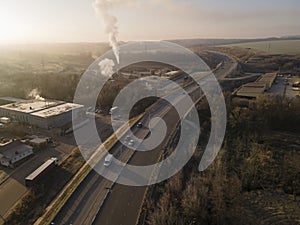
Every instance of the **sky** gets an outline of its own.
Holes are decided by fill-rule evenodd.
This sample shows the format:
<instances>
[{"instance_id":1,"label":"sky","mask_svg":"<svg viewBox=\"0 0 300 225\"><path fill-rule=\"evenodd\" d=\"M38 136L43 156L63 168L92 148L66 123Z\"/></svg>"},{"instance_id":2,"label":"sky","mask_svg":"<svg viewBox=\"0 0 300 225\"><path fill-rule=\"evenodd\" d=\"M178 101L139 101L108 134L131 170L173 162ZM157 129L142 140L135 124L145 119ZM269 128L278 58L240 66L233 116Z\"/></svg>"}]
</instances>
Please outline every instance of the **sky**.
<instances>
[{"instance_id":1,"label":"sky","mask_svg":"<svg viewBox=\"0 0 300 225\"><path fill-rule=\"evenodd\" d=\"M132 3L125 4L120 0L116 0L120 2L111 13L118 18L119 33L118 38L123 41L138 40L158 40L200 38L249 38L283 36L300 34L300 1L296 0L214 0L205 1L201 0L125 0ZM92 5L95 0L0 0L0 43L70 42L102 42L108 39L101 18L97 16Z\"/></svg>"}]
</instances>

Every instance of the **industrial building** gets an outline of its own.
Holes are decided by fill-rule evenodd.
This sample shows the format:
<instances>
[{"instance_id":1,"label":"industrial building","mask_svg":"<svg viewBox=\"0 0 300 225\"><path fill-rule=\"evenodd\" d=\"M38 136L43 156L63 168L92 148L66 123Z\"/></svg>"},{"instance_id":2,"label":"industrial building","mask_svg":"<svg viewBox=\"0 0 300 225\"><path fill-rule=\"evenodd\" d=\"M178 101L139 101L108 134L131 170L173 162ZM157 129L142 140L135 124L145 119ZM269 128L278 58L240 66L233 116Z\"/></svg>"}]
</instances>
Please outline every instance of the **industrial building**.
<instances>
[{"instance_id":1,"label":"industrial building","mask_svg":"<svg viewBox=\"0 0 300 225\"><path fill-rule=\"evenodd\" d=\"M72 103L67 103L62 101L50 100L43 100L45 101L37 100L26 100L24 101L11 103L9 104L0 106L0 116L6 117L11 119L11 120L36 126L42 128L48 129L52 128L61 127L68 123L72 122L72 112L75 119L79 118L84 115L84 106Z\"/></svg>"},{"instance_id":2,"label":"industrial building","mask_svg":"<svg viewBox=\"0 0 300 225\"><path fill-rule=\"evenodd\" d=\"M255 98L260 95L264 93L266 89L266 85L265 84L257 83L253 82L255 83L251 83L244 85L238 90L237 95L238 97L242 97Z\"/></svg>"},{"instance_id":3,"label":"industrial building","mask_svg":"<svg viewBox=\"0 0 300 225\"><path fill-rule=\"evenodd\" d=\"M1 165L8 167L14 168L17 163L26 158L27 158L33 154L33 148L18 141L13 141L15 142L11 142L2 146L0 146L0 161Z\"/></svg>"},{"instance_id":4,"label":"industrial building","mask_svg":"<svg viewBox=\"0 0 300 225\"><path fill-rule=\"evenodd\" d=\"M266 73L266 74L262 76L262 77L257 80L257 82L262 83L264 83L266 86L266 90L270 89L272 86L277 77L277 73Z\"/></svg>"},{"instance_id":5,"label":"industrial building","mask_svg":"<svg viewBox=\"0 0 300 225\"><path fill-rule=\"evenodd\" d=\"M264 94L265 92L271 88L276 79L277 75L277 73L267 73L259 78L256 82L246 84L241 87L236 93L237 96L239 97L252 98L256 98L260 95Z\"/></svg>"}]
</instances>

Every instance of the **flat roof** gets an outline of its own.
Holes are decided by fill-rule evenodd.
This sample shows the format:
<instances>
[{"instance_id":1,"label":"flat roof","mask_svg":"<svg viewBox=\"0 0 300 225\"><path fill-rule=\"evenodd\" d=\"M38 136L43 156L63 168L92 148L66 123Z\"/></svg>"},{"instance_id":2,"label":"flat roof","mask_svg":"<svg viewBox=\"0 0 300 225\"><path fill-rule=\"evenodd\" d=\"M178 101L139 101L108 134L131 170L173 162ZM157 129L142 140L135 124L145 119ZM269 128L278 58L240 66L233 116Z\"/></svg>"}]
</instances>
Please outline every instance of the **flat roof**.
<instances>
[{"instance_id":1,"label":"flat roof","mask_svg":"<svg viewBox=\"0 0 300 225\"><path fill-rule=\"evenodd\" d=\"M267 73L261 77L258 81L259 82L265 82L269 83L274 81L276 79L277 75L277 73Z\"/></svg>"},{"instance_id":2,"label":"flat roof","mask_svg":"<svg viewBox=\"0 0 300 225\"><path fill-rule=\"evenodd\" d=\"M14 141L16 142L11 142L5 145L1 146L0 147L0 154L7 158L11 159L15 157L16 155L21 154L33 149L32 147L24 144L18 141Z\"/></svg>"},{"instance_id":3,"label":"flat roof","mask_svg":"<svg viewBox=\"0 0 300 225\"><path fill-rule=\"evenodd\" d=\"M25 99L10 97L0 97L0 100L3 100L9 102L20 102L25 101Z\"/></svg>"},{"instance_id":4,"label":"flat roof","mask_svg":"<svg viewBox=\"0 0 300 225\"><path fill-rule=\"evenodd\" d=\"M243 87L250 88L266 88L266 86L265 82L258 82L260 81L256 82L250 83L243 85Z\"/></svg>"},{"instance_id":5,"label":"flat roof","mask_svg":"<svg viewBox=\"0 0 300 225\"><path fill-rule=\"evenodd\" d=\"M58 115L63 113L68 112L75 109L82 108L83 108L83 106L78 104L72 103L63 103L65 104L55 106L53 107L42 110L32 113L32 115L40 117L46 118Z\"/></svg>"},{"instance_id":6,"label":"flat roof","mask_svg":"<svg viewBox=\"0 0 300 225\"><path fill-rule=\"evenodd\" d=\"M39 175L53 163L56 162L52 159L50 159L48 160L34 171L28 176L27 175L26 180L33 180Z\"/></svg>"},{"instance_id":7,"label":"flat roof","mask_svg":"<svg viewBox=\"0 0 300 225\"><path fill-rule=\"evenodd\" d=\"M29 143L36 144L42 144L46 142L48 142L49 138L42 138L39 137L35 138L29 141Z\"/></svg>"},{"instance_id":8,"label":"flat roof","mask_svg":"<svg viewBox=\"0 0 300 225\"><path fill-rule=\"evenodd\" d=\"M37 100L28 100L26 101L13 103L1 106L0 107L0 108L7 109L14 111L26 113L32 113L45 109L65 103L63 101L47 100L43 101Z\"/></svg>"},{"instance_id":9,"label":"flat roof","mask_svg":"<svg viewBox=\"0 0 300 225\"><path fill-rule=\"evenodd\" d=\"M252 97L256 98L258 95L263 94L265 90L265 86L257 85L258 86L252 85L254 86L249 85L251 86L244 86L239 89L237 93L237 96L244 97Z\"/></svg>"}]
</instances>

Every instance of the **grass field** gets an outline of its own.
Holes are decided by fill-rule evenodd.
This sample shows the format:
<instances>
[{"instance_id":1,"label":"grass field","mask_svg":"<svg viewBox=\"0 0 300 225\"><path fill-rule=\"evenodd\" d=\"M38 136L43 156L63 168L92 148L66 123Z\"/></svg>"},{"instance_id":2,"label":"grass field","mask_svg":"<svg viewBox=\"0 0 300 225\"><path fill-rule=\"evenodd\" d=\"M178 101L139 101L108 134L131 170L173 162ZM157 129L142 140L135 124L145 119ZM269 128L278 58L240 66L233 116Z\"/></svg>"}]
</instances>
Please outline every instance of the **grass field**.
<instances>
[{"instance_id":1,"label":"grass field","mask_svg":"<svg viewBox=\"0 0 300 225\"><path fill-rule=\"evenodd\" d=\"M252 48L261 51L271 54L288 54L293 55L300 54L300 40L286 40L282 41L270 41L254 42L242 43L238 44L226 45L227 46L232 46L246 48Z\"/></svg>"}]
</instances>

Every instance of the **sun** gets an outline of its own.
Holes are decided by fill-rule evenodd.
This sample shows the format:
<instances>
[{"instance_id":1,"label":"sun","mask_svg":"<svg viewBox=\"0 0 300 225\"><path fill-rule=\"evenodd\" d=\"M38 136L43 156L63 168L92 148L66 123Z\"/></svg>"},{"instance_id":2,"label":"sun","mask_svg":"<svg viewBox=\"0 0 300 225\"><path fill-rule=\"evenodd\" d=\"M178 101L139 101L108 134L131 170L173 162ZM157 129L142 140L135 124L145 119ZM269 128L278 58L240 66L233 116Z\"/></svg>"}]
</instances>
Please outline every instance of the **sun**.
<instances>
[{"instance_id":1,"label":"sun","mask_svg":"<svg viewBox=\"0 0 300 225\"><path fill-rule=\"evenodd\" d=\"M16 14L8 12L4 10L0 10L0 43L8 43L17 41L21 39L25 34L25 27L22 23L22 19L21 21Z\"/></svg>"}]
</instances>

